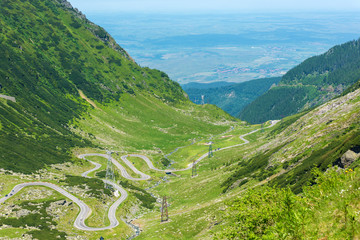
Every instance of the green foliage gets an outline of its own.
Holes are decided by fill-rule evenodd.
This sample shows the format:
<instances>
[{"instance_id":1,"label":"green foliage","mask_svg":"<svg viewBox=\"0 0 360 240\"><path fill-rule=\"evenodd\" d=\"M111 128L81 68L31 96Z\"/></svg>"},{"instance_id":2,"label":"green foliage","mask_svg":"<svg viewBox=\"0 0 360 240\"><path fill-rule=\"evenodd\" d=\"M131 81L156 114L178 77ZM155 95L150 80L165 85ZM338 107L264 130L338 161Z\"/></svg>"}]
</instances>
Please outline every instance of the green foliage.
<instances>
[{"instance_id":1,"label":"green foliage","mask_svg":"<svg viewBox=\"0 0 360 240\"><path fill-rule=\"evenodd\" d=\"M46 213L46 208L49 207L52 201L48 201L40 203L35 205L29 203L31 202L25 201L20 206L31 211L36 211L36 213L31 213L21 217L17 218L10 218L0 217L0 226L9 225L15 228L24 227L24 228L29 226L37 228L36 230L32 230L27 233L31 234L34 239L44 240L53 239L66 239L66 234L55 229L51 229L49 225L57 226L57 223L52 219L54 218Z\"/></svg>"},{"instance_id":2,"label":"green foliage","mask_svg":"<svg viewBox=\"0 0 360 240\"><path fill-rule=\"evenodd\" d=\"M348 134L340 138L333 141L323 148L316 151L312 152L310 156L305 157L299 156L293 159L292 164L300 160L298 159L304 158L301 163L291 170L285 173L271 181L269 185L283 187L290 186L292 190L296 193L300 193L302 191L302 187L306 185L308 182L313 180L313 176L311 172L314 167L318 167L320 170L325 171L329 165L335 165L339 164L339 160L342 155L348 150L359 146L360 138L360 131L356 131Z\"/></svg>"},{"instance_id":3,"label":"green foliage","mask_svg":"<svg viewBox=\"0 0 360 240\"><path fill-rule=\"evenodd\" d=\"M66 175L66 179L61 182L65 182L68 186L78 186L84 189L87 187L90 189L85 193L91 194L95 197L101 199L104 193L105 194L110 196L112 194L110 190L105 188L104 187L104 183L100 179L94 178L88 178L77 176Z\"/></svg>"},{"instance_id":4,"label":"green foliage","mask_svg":"<svg viewBox=\"0 0 360 240\"><path fill-rule=\"evenodd\" d=\"M135 186L129 182L127 181L121 181L120 184L122 186L125 188L130 189L135 191L133 192L136 198L137 198L141 201L141 205L146 208L151 209L155 208L154 207L154 203L156 202L156 198L155 198L148 193L148 192L141 188Z\"/></svg>"},{"instance_id":5,"label":"green foliage","mask_svg":"<svg viewBox=\"0 0 360 240\"><path fill-rule=\"evenodd\" d=\"M166 154L172 152L175 148L189 144L189 139L209 137L212 134L219 134L229 129L229 121L235 120L214 105L197 106L189 102L186 104L177 104L176 108L162 103L160 99L155 99L150 95L138 95L135 97L127 95L122 97L118 103L112 103L101 111L94 110L90 112L90 116L85 115L83 119L75 123L83 132L91 133L96 137L95 142L99 139L105 139L99 143L114 143L111 147L117 149L120 145L126 151L132 152L135 150L152 150L156 147ZM155 164L162 165L160 161L162 156L157 152L159 158L155 160ZM212 124L224 122L227 120L228 122L224 124ZM119 135L119 131L126 133ZM236 120L232 124L237 125ZM189 163L184 163L185 166Z\"/></svg>"},{"instance_id":6,"label":"green foliage","mask_svg":"<svg viewBox=\"0 0 360 240\"><path fill-rule=\"evenodd\" d=\"M314 100L319 94L316 89L316 87L310 86L281 86L279 87L275 87L270 90L245 107L239 115L240 119L247 121L251 123L262 123L268 120L272 120L279 119L289 115L295 114L301 110L305 104Z\"/></svg>"},{"instance_id":7,"label":"green foliage","mask_svg":"<svg viewBox=\"0 0 360 240\"><path fill-rule=\"evenodd\" d=\"M297 82L302 82L307 85L307 82L303 82L305 77L312 74L320 75L326 73L327 75L322 80L323 83L331 85L332 84L337 85L342 84L346 86L352 85L360 76L360 39L335 46L325 53L321 55L312 57L306 60L296 67L287 72L282 79L280 83L293 84ZM312 85L312 82L308 83Z\"/></svg>"},{"instance_id":8,"label":"green foliage","mask_svg":"<svg viewBox=\"0 0 360 240\"><path fill-rule=\"evenodd\" d=\"M96 177L101 178L105 178L106 176L106 171L104 170L105 171L96 172L95 176L96 174Z\"/></svg>"},{"instance_id":9,"label":"green foliage","mask_svg":"<svg viewBox=\"0 0 360 240\"><path fill-rule=\"evenodd\" d=\"M284 75L279 83L280 87L273 88L258 98L244 109L240 114L240 118L251 123L260 123L272 119L279 119L299 112L325 102L336 96L340 95L344 90L354 84L360 77L360 39L358 40L349 42L332 48L324 54L310 58L289 71Z\"/></svg>"},{"instance_id":10,"label":"green foliage","mask_svg":"<svg viewBox=\"0 0 360 240\"><path fill-rule=\"evenodd\" d=\"M27 112L26 108L14 103L5 103L0 100L0 110L1 108L0 121L3 126L0 132L0 136L2 140L0 143L0 151L3 155L0 159L0 167L10 170L26 173L30 173L44 167L49 164L55 164L71 160L68 149L75 146L81 147L86 145L91 146L91 143L74 135L65 128L61 127L63 115L56 120L47 119L47 124L41 121L41 110L37 110L36 105L28 110L38 113L37 117ZM63 109L59 108L60 114ZM71 115L74 113L67 112Z\"/></svg>"},{"instance_id":11,"label":"green foliage","mask_svg":"<svg viewBox=\"0 0 360 240\"><path fill-rule=\"evenodd\" d=\"M154 208L154 204L156 201L156 199L149 194L148 193L146 194L142 193L134 192L135 197L139 199L142 203L141 204L142 206L149 209L153 209Z\"/></svg>"},{"instance_id":12,"label":"green foliage","mask_svg":"<svg viewBox=\"0 0 360 240\"><path fill-rule=\"evenodd\" d=\"M103 146L110 142L114 142L117 147L125 145L127 150L149 149L153 150L160 146L163 151L188 141L188 139L223 132L229 126L220 124L226 120L235 120L214 106L197 107L185 98L185 94L177 83L170 80L167 74L157 70L140 67L120 48L106 31L90 22L74 10L63 5L65 1L51 0L2 0L0 4L0 75L1 93L16 97L16 103L0 98L0 167L23 173L30 173L54 163L61 163L72 160L71 150L75 147L95 147L95 144L78 136L87 136L94 142L100 139L99 132L108 135L103 139L108 142L95 142ZM112 193L108 189L104 189L104 183L100 180L67 175L63 185L82 187L92 197L101 198ZM132 190L133 195L140 200L144 207L153 208L156 199L144 190L128 185ZM0 221L14 221L13 224L34 225L35 220L45 216L36 215L31 217L14 220L5 218ZM45 239L56 239L55 234L60 235L54 230L43 229L41 233L34 231L34 238ZM93 109L86 100L80 97L79 89L102 110ZM55 224L41 220L36 222L36 226L50 226ZM130 232L126 227L115 230L115 232ZM112 136L119 138L124 142L110 141ZM92 120L97 114L102 116ZM84 125L80 125L79 121L85 121Z\"/></svg>"},{"instance_id":13,"label":"green foliage","mask_svg":"<svg viewBox=\"0 0 360 240\"><path fill-rule=\"evenodd\" d=\"M268 135L268 137L272 136L276 136L277 135L287 128L289 126L295 122L303 116L309 112L311 111L309 110L296 114L294 115L292 115L283 119L282 120L282 121L275 126Z\"/></svg>"},{"instance_id":14,"label":"green foliage","mask_svg":"<svg viewBox=\"0 0 360 240\"><path fill-rule=\"evenodd\" d=\"M284 210L283 202L284 200L284 192L274 189L264 187L251 190L249 190L240 198L232 202L228 203L227 217L231 222L231 226L219 233L215 234L215 239L262 239L262 236L267 235L273 235L269 230L270 227L274 226L277 221Z\"/></svg>"},{"instance_id":15,"label":"green foliage","mask_svg":"<svg viewBox=\"0 0 360 240\"><path fill-rule=\"evenodd\" d=\"M268 91L271 86L278 83L281 78L278 77L274 78L270 78L258 79L250 81L217 87L206 88L202 88L202 85L196 84L189 85L189 87L184 88L184 89L188 95L190 100L197 103L201 103L201 96L205 95L204 102L216 105L233 116L237 116L243 108L254 100L259 96ZM216 86L213 82L211 86ZM206 86L208 84L202 84Z\"/></svg>"},{"instance_id":16,"label":"green foliage","mask_svg":"<svg viewBox=\"0 0 360 240\"><path fill-rule=\"evenodd\" d=\"M312 171L313 176L316 177L315 185L304 187L302 195L296 195L288 189L282 189L265 187L261 187L247 191L246 193L237 199L228 203L225 228L221 232L215 233L214 239L324 239L357 239L360 235L360 213L359 215L360 193L358 190L360 186L360 174L359 170L342 170L334 168L330 170L325 174L318 169Z\"/></svg>"},{"instance_id":17,"label":"green foliage","mask_svg":"<svg viewBox=\"0 0 360 240\"><path fill-rule=\"evenodd\" d=\"M2 87L1 92L5 94L16 98L16 103L0 99L0 126L2 126L0 133L0 151L2 156L0 160L0 167L18 172L30 173L46 166L46 164L60 163L71 160L70 149L74 147L93 147L91 143L73 134L68 126L74 119L79 118L86 111L89 106L78 94L78 89L83 91L85 95L91 99L103 104L119 100L124 94L129 93L135 95L140 92L155 95L165 103L178 104L185 101L184 93L177 83L170 80L167 75L159 71L141 67L134 63L122 48L118 46L108 33L102 28L90 22L77 12L62 5L59 1L51 0L22 1L18 0L5 0L0 2L0 27L1 31L0 40L0 83Z\"/></svg>"},{"instance_id":18,"label":"green foliage","mask_svg":"<svg viewBox=\"0 0 360 240\"><path fill-rule=\"evenodd\" d=\"M170 160L166 158L162 158L161 161L161 162L165 167L170 166L168 165L172 162Z\"/></svg>"},{"instance_id":19,"label":"green foliage","mask_svg":"<svg viewBox=\"0 0 360 240\"><path fill-rule=\"evenodd\" d=\"M66 234L63 232L61 232L56 229L53 229L45 228L40 231L36 230L29 231L29 232L27 233L32 235L34 239L44 240L53 239L66 239Z\"/></svg>"},{"instance_id":20,"label":"green foliage","mask_svg":"<svg viewBox=\"0 0 360 240\"><path fill-rule=\"evenodd\" d=\"M243 179L240 184L240 186L249 181L243 178L254 178L261 181L274 174L275 168L266 169L269 163L269 158L275 153L281 149L285 145L282 145L267 151L263 153L258 154L252 158L248 161L241 160L238 164L238 167L234 173L225 181L220 185L225 188L223 190L224 194L232 185L232 184L241 179Z\"/></svg>"},{"instance_id":21,"label":"green foliage","mask_svg":"<svg viewBox=\"0 0 360 240\"><path fill-rule=\"evenodd\" d=\"M184 84L182 84L182 88L186 91L188 89L203 89L218 88L226 86L234 85L235 84L234 82L218 81L216 82L204 83L196 82L192 82Z\"/></svg>"},{"instance_id":22,"label":"green foliage","mask_svg":"<svg viewBox=\"0 0 360 240\"><path fill-rule=\"evenodd\" d=\"M360 88L360 80L358 81L344 91L340 96L344 96L349 93L354 91Z\"/></svg>"}]
</instances>

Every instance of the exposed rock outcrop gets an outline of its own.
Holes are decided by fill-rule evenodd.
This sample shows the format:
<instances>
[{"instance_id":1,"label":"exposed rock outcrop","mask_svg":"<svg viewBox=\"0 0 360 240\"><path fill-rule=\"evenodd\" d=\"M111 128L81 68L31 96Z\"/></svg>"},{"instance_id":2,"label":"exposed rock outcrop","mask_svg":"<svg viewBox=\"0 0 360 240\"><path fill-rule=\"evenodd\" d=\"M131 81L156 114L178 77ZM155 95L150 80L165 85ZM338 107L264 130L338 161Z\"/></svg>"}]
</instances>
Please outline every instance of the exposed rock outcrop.
<instances>
[{"instance_id":1,"label":"exposed rock outcrop","mask_svg":"<svg viewBox=\"0 0 360 240\"><path fill-rule=\"evenodd\" d=\"M341 162L344 167L345 168L349 167L352 163L360 157L360 154L358 154L351 150L347 150L349 151L345 152L341 158Z\"/></svg>"}]
</instances>

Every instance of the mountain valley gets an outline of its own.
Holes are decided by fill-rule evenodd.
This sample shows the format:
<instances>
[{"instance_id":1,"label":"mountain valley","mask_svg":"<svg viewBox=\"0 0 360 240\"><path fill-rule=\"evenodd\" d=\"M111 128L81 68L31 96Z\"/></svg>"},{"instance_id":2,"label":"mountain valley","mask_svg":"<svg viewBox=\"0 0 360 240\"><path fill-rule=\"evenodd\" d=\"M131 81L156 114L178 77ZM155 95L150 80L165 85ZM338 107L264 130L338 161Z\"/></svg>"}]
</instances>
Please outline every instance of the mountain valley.
<instances>
[{"instance_id":1,"label":"mountain valley","mask_svg":"<svg viewBox=\"0 0 360 240\"><path fill-rule=\"evenodd\" d=\"M189 83L183 86L184 91L189 95L189 99L195 103L198 104L210 103L215 105L222 109L231 115L237 117L244 108L266 92L271 88L276 86L282 78L279 77L270 78L258 79L248 81L240 83L220 82L216 82L207 84L195 83ZM220 86L214 85L219 84Z\"/></svg>"},{"instance_id":2,"label":"mountain valley","mask_svg":"<svg viewBox=\"0 0 360 240\"><path fill-rule=\"evenodd\" d=\"M0 4L0 156L0 239L230 239L356 239L360 237L359 193L360 135L360 88L358 58L359 39L333 48L325 54L308 59L281 78L261 79L234 85L222 84L214 89L192 84L193 94L188 94L164 72L139 66L123 48L101 27L93 23L65 0L3 0ZM236 104L227 104L229 114L213 104L198 105L191 102L196 94L205 95L209 89L215 90L221 96L226 91L238 91L246 96ZM243 108L240 119L234 116Z\"/></svg>"}]
</instances>

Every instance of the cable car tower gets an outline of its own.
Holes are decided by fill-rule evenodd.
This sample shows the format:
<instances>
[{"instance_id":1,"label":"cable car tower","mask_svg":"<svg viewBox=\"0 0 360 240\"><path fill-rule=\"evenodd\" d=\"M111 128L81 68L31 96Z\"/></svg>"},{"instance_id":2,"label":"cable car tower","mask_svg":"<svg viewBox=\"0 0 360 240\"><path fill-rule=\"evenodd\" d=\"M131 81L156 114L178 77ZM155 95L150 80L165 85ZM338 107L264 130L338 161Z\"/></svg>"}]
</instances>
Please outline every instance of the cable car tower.
<instances>
[{"instance_id":1,"label":"cable car tower","mask_svg":"<svg viewBox=\"0 0 360 240\"><path fill-rule=\"evenodd\" d=\"M213 142L210 142L209 149L208 157L210 158L213 157L212 143Z\"/></svg>"},{"instance_id":2,"label":"cable car tower","mask_svg":"<svg viewBox=\"0 0 360 240\"><path fill-rule=\"evenodd\" d=\"M107 151L108 157L106 173L106 175L105 188L110 189L112 189L112 185L108 184L109 181L112 182L116 181L115 180L113 165L112 160L111 154L113 153L111 151Z\"/></svg>"},{"instance_id":3,"label":"cable car tower","mask_svg":"<svg viewBox=\"0 0 360 240\"><path fill-rule=\"evenodd\" d=\"M198 176L197 175L197 170L196 161L194 161L192 167L192 177Z\"/></svg>"},{"instance_id":4,"label":"cable car tower","mask_svg":"<svg viewBox=\"0 0 360 240\"><path fill-rule=\"evenodd\" d=\"M163 222L168 221L169 217L168 216L168 208L167 199L170 199L166 196L164 196L162 201L161 214L161 222Z\"/></svg>"}]
</instances>

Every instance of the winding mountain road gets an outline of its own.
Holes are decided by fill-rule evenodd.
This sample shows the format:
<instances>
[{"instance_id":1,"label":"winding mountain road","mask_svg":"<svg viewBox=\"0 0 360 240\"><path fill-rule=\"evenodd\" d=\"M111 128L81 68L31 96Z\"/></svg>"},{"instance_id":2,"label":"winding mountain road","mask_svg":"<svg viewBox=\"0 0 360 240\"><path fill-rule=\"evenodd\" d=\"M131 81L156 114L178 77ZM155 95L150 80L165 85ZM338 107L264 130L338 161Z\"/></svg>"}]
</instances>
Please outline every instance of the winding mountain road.
<instances>
[{"instance_id":1,"label":"winding mountain road","mask_svg":"<svg viewBox=\"0 0 360 240\"><path fill-rule=\"evenodd\" d=\"M20 191L25 187L32 186L43 186L48 187L58 192L73 201L80 207L80 211L74 223L75 227L81 230L88 231L96 231L110 229L119 225L119 222L116 217L116 211L119 206L128 196L127 191L112 181L102 180L106 183L111 185L120 192L121 196L109 207L108 216L110 222L109 226L97 228L87 226L85 223L86 218L91 214L91 209L82 201L62 188L52 183L42 182L32 182L17 184L11 191L11 192L4 197L0 199L0 204L4 203L8 199ZM121 160L136 174L141 175L138 178L132 177L121 164L110 156L112 162L120 171L122 176L127 179L135 181L149 180L151 177L135 168L131 162L126 158L131 157L137 157L144 160L150 169L157 171L167 172L166 171L176 172L188 170L192 168L193 164L196 164L208 156L208 152L201 156L193 163L189 164L187 168L174 170L164 170L156 168L147 156L136 154L130 154L121 156ZM88 174L101 168L101 164L85 159L89 156L99 156L108 159L110 155L97 153L92 153L88 154L82 154L77 157L88 160L90 162L96 167L81 174L84 177L88 177ZM249 141L243 138L260 130L258 129L242 135L239 138L244 141L243 143L219 149L216 151L219 151L244 145L249 143ZM271 121L271 125L266 128L272 127L279 121Z\"/></svg>"},{"instance_id":2,"label":"winding mountain road","mask_svg":"<svg viewBox=\"0 0 360 240\"><path fill-rule=\"evenodd\" d=\"M107 183L111 185L120 192L121 196L110 206L108 213L108 217L110 222L110 226L98 228L86 226L85 222L86 218L90 215L91 209L82 201L73 195L62 188L54 184L45 182L34 182L22 183L15 186L11 191L11 192L4 197L0 199L0 204L1 204L11 197L13 196L25 187L32 186L44 186L52 189L58 192L71 200L77 204L80 208L80 212L77 217L74 223L75 227L81 230L90 231L96 231L110 229L115 227L119 225L118 221L115 214L118 207L127 197L128 195L125 189L114 183L109 181L103 180ZM97 163L90 161L97 166L96 167L82 174L85 178L90 172L95 171L101 167L101 165Z\"/></svg>"}]
</instances>

